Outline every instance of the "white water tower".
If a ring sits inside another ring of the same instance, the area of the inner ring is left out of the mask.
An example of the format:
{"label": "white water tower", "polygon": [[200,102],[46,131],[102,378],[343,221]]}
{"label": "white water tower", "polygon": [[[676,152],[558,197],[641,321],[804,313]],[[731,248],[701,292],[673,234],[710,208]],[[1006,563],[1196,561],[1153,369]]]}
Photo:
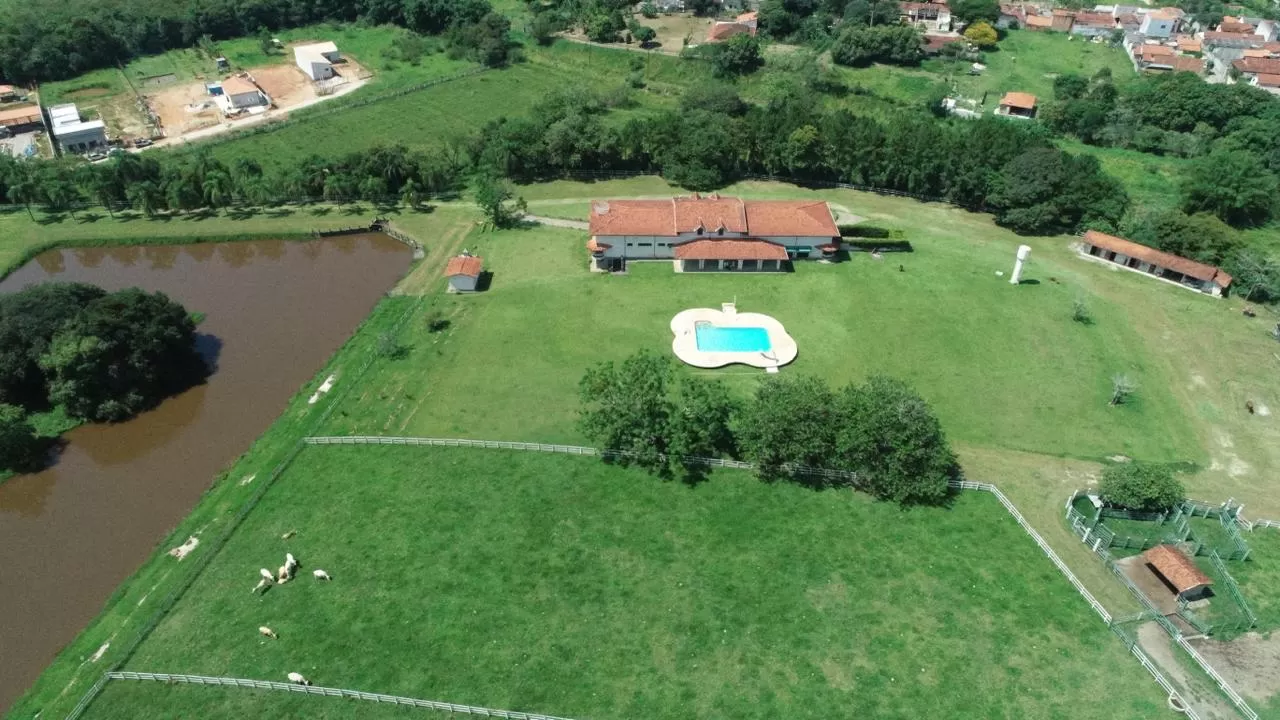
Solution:
{"label": "white water tower", "polygon": [[1010,280],[1010,284],[1017,285],[1020,283],[1020,277],[1026,260],[1029,256],[1032,248],[1027,245],[1019,245],[1017,252],[1015,264]]}

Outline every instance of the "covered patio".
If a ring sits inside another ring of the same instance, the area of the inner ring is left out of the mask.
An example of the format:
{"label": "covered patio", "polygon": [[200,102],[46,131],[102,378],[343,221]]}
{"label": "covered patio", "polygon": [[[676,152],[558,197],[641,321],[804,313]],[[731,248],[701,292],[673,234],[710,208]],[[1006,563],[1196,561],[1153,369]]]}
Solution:
{"label": "covered patio", "polygon": [[781,272],[787,270],[788,254],[784,247],[763,240],[749,239],[700,239],[674,247],[675,266],[676,272]]}

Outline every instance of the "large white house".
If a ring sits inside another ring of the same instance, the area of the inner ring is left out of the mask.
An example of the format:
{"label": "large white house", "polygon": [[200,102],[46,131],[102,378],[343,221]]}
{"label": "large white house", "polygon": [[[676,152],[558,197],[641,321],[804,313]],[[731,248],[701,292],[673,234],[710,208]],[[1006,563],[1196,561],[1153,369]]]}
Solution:
{"label": "large white house", "polygon": [[790,260],[833,256],[840,248],[839,230],[825,201],[745,201],[739,198],[696,195],[659,200],[601,200],[592,202],[589,220],[591,238],[587,245],[594,270],[621,270],[629,260],[672,259],[677,271],[783,271]]}
{"label": "large white house", "polygon": [[298,46],[294,48],[295,60],[296,65],[313,81],[325,80],[336,75],[332,64],[341,60],[341,56],[334,42],[318,43]]}
{"label": "large white house", "polygon": [[76,104],[68,103],[53,106],[48,109],[52,134],[64,152],[87,152],[99,148],[105,148],[108,144],[105,128],[105,124],[102,120],[82,121]]}

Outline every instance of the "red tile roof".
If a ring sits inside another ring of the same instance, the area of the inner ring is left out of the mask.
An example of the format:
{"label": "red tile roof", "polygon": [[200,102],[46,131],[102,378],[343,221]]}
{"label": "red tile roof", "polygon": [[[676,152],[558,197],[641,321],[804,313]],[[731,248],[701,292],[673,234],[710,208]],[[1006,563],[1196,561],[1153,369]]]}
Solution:
{"label": "red tile roof", "polygon": [[1255,27],[1248,23],[1232,21],[1223,21],[1217,31],[1225,33],[1243,33],[1253,34]]}
{"label": "red tile roof", "polygon": [[1233,66],[1243,73],[1252,74],[1267,74],[1269,75],[1280,74],[1280,59],[1246,57],[1233,62]]}
{"label": "red tile roof", "polygon": [[1168,544],[1155,546],[1143,553],[1143,559],[1181,593],[1206,585],[1212,585],[1214,581],[1204,573],[1182,551]]}
{"label": "red tile roof", "polygon": [[588,227],[593,236],[671,236],[695,232],[700,228],[709,235],[722,229],[726,232],[748,234],[765,237],[780,236],[808,236],[835,237],[840,234],[825,203],[820,201],[744,201],[736,197],[696,196],[662,200],[614,200],[593,202]]}
{"label": "red tile roof", "polygon": [[1230,284],[1231,276],[1212,266],[1168,253],[1121,238],[1091,230],[1086,232],[1083,239],[1085,243],[1165,268],[1202,281],[1212,281],[1224,288]]}
{"label": "red tile roof", "polygon": [[1026,15],[1025,25],[1030,29],[1039,28],[1048,28],[1052,26],[1052,18],[1038,15]]}
{"label": "red tile roof", "polygon": [[751,239],[699,239],[679,245],[674,248],[675,259],[687,260],[787,260],[788,256],[785,248],[763,240]]}
{"label": "red tile roof", "polygon": [[736,22],[746,24],[752,23],[758,21],[758,12],[754,11],[750,11],[739,15],[735,18]]}
{"label": "red tile roof", "polygon": [[222,81],[221,85],[224,91],[228,95],[235,95],[260,91],[259,87],[248,79],[237,76],[234,76]]}
{"label": "red tile roof", "polygon": [[591,252],[603,252],[613,246],[611,244],[599,242],[595,237],[592,237],[585,246]]}
{"label": "red tile roof", "polygon": [[1205,68],[1205,64],[1202,59],[1188,56],[1178,56],[1173,59],[1172,65],[1175,72],[1192,72],[1198,74],[1202,74]]}
{"label": "red tile roof", "polygon": [[1178,50],[1182,52],[1202,52],[1202,44],[1200,40],[1192,37],[1184,36],[1180,36],[1177,40]]}
{"label": "red tile roof", "polygon": [[1110,13],[1078,12],[1075,17],[1075,24],[1093,27],[1114,27],[1115,21]]}
{"label": "red tile roof", "polygon": [[1280,74],[1270,74],[1260,73],[1256,75],[1257,85],[1264,87],[1280,87]]}
{"label": "red tile roof", "polygon": [[1233,33],[1223,32],[1207,31],[1203,33],[1203,41],[1211,44],[1221,42],[1238,42],[1248,44],[1262,44],[1262,38],[1248,33]]}
{"label": "red tile roof", "polygon": [[0,95],[4,95],[11,94],[16,92],[16,88],[12,85],[6,84],[0,84]]}
{"label": "red tile roof", "polygon": [[1037,99],[1034,95],[1023,92],[1009,92],[1004,95],[999,104],[1001,106],[1007,106],[1022,109],[1031,110],[1036,107]]}
{"label": "red tile roof", "polygon": [[0,111],[0,126],[21,125],[41,122],[41,114],[37,106],[32,105]]}
{"label": "red tile roof", "polygon": [[840,233],[825,201],[748,201],[745,206],[750,234],[766,237],[801,236],[816,237],[838,237]]}
{"label": "red tile roof", "polygon": [[479,277],[483,268],[483,263],[482,258],[468,255],[462,255],[451,258],[448,263],[444,273],[446,277],[460,276]]}

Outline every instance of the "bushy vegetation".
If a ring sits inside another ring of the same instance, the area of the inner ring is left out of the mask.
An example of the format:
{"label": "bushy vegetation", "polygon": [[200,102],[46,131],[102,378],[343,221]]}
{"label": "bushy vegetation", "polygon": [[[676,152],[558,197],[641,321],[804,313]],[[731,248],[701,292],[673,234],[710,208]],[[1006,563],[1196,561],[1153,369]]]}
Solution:
{"label": "bushy vegetation", "polygon": [[[724,384],[683,376],[673,383],[673,363],[668,357],[642,351],[617,365],[608,361],[588,370],[580,384],[580,430],[601,448],[624,453],[608,459],[626,465],[633,464],[665,477],[680,469],[687,480],[700,480],[708,470],[689,458],[740,457],[755,464],[759,476],[766,480],[789,479],[811,486],[851,485],[880,498],[906,504],[937,504],[949,494],[948,481],[959,476],[958,463],[932,410],[919,395],[901,381],[875,375],[862,385],[851,384],[835,394],[818,378],[788,375],[761,383],[749,403],[735,403]],[[856,474],[856,480],[841,481],[812,471],[832,470]]]}
{"label": "bushy vegetation", "polygon": [[1182,502],[1186,496],[1184,487],[1168,466],[1133,462],[1106,467],[1103,472],[1099,487],[1100,497],[1109,504],[1127,509],[1156,512],[1167,510]]}
{"label": "bushy vegetation", "polygon": [[26,414],[59,406],[74,420],[121,421],[204,379],[209,369],[196,350],[195,326],[186,310],[163,294],[131,289],[111,293],[86,284],[46,283],[0,297],[0,469],[30,469],[42,450]]}

